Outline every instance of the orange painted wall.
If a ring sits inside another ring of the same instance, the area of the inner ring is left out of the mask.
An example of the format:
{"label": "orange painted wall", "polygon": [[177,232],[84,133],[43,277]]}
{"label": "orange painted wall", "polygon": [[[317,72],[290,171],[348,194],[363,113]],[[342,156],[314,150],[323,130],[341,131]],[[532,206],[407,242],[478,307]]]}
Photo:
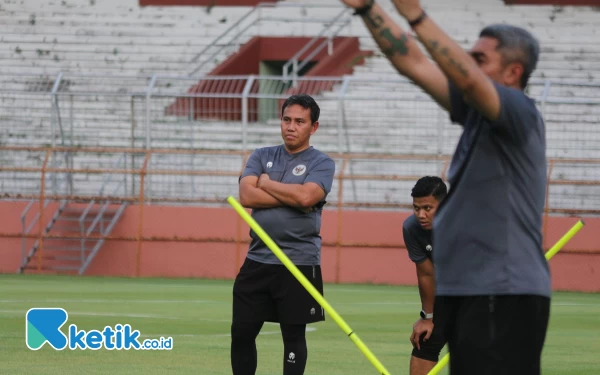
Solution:
{"label": "orange painted wall", "polygon": [[[324,212],[322,236],[325,244],[322,255],[322,264],[325,282],[416,285],[414,266],[409,260],[405,250],[400,229],[403,221],[410,213],[344,211],[342,215],[341,239],[343,244],[377,244],[381,247],[344,247],[338,252],[334,245],[337,237],[338,220],[336,210]],[[193,277],[229,279],[234,277],[245,256],[248,244],[161,242],[150,241],[142,243],[140,263],[140,276],[155,277]],[[144,206],[144,236],[236,238],[239,224],[241,238],[247,241],[249,229],[232,209],[223,208],[173,207],[165,206]],[[600,230],[600,218],[586,219],[586,225],[566,247],[551,260],[554,290],[600,291]],[[86,274],[112,276],[135,276],[137,268],[137,242],[108,241],[92,263]],[[19,268],[21,243],[19,238],[0,238],[0,273],[14,273]],[[20,233],[19,217],[26,203],[20,202],[0,202],[0,233]],[[114,236],[136,236],[139,223],[139,207],[129,206],[113,232]],[[549,233],[545,242],[546,248],[557,240],[578,220],[573,218],[551,218],[548,225]]]}

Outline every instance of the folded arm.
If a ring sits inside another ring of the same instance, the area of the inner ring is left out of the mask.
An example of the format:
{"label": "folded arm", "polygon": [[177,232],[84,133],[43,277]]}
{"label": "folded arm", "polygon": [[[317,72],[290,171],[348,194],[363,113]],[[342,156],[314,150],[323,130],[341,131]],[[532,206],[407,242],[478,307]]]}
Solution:
{"label": "folded arm", "polygon": [[309,209],[315,205],[325,197],[325,191],[316,183],[310,182],[303,184],[286,184],[271,180],[269,178],[267,174],[262,174],[258,182],[258,187],[266,193],[285,205],[301,209]]}
{"label": "folded arm", "polygon": [[257,186],[259,178],[253,175],[249,175],[242,178],[240,181],[239,189],[240,203],[243,207],[254,209],[260,209],[278,207],[285,205],[276,198]]}

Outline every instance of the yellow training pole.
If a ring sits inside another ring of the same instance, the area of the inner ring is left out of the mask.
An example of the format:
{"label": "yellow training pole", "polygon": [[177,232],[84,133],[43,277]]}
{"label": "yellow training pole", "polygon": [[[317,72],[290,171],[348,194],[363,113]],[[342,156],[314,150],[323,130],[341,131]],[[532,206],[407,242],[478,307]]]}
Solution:
{"label": "yellow training pole", "polygon": [[[581,219],[545,254],[546,260],[550,260],[557,252],[561,250],[564,246],[576,233],[580,231],[584,224],[584,223]],[[430,371],[427,375],[436,375],[446,366],[449,361],[449,353],[447,353]]]}
{"label": "yellow training pole", "polygon": [[553,247],[545,254],[546,259],[549,260],[560,250],[561,250],[564,245],[584,226],[584,222],[580,219]]}
{"label": "yellow training pole", "polygon": [[429,375],[437,375],[448,363],[450,358],[449,353],[447,353],[432,369],[428,374]]}
{"label": "yellow training pole", "polygon": [[226,200],[248,224],[251,228],[261,239],[311,295],[323,308],[349,337],[373,365],[381,375],[391,375],[374,355],[342,318],[290,260],[285,254],[243,207],[231,196]]}

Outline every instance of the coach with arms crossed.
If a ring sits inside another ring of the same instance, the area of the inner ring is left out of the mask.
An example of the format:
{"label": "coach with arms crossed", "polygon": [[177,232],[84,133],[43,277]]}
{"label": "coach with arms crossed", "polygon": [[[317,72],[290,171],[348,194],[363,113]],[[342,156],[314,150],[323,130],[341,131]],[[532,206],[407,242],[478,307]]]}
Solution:
{"label": "coach with arms crossed", "polygon": [[433,237],[436,288],[434,325],[443,325],[450,352],[450,370],[452,374],[521,375],[540,375],[540,359],[548,324],[551,291],[549,269],[542,250],[541,222],[546,187],[545,126],[533,100],[527,97],[523,91],[538,60],[539,44],[528,31],[509,25],[494,25],[484,28],[469,53],[462,50],[423,10],[419,0],[393,0],[396,9],[407,21],[435,63],[431,62],[421,51],[415,39],[393,22],[387,14],[372,0],[342,0],[361,16],[380,47],[398,71],[423,89],[441,106],[448,111],[453,122],[462,125],[464,129],[448,172],[450,191],[435,215]]}
{"label": "coach with arms crossed", "polygon": [[[239,189],[240,201],[243,206],[252,209],[252,216],[263,228],[320,293],[324,294],[320,264],[321,242],[320,232],[322,207],[332,186],[335,169],[335,161],[309,145],[310,137],[318,130],[320,109],[312,97],[303,94],[289,97],[282,106],[281,131],[284,145],[258,149],[251,155],[241,176]],[[252,239],[247,257],[236,278],[233,290],[233,308],[231,354],[231,362],[234,375],[254,375],[257,367],[257,354],[255,340],[265,321],[279,322],[284,344],[283,375],[303,375],[307,359],[306,324],[325,320],[324,311],[308,292],[253,231],[250,232]]]}

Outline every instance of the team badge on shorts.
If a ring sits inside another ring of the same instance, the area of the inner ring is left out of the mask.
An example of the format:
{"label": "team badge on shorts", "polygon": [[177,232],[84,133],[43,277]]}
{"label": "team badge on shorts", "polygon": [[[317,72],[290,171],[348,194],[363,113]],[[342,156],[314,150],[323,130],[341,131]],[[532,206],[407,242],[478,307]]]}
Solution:
{"label": "team badge on shorts", "polygon": [[306,171],[306,166],[301,164],[301,165],[294,167],[293,171],[293,175],[298,176],[299,176],[303,175]]}

